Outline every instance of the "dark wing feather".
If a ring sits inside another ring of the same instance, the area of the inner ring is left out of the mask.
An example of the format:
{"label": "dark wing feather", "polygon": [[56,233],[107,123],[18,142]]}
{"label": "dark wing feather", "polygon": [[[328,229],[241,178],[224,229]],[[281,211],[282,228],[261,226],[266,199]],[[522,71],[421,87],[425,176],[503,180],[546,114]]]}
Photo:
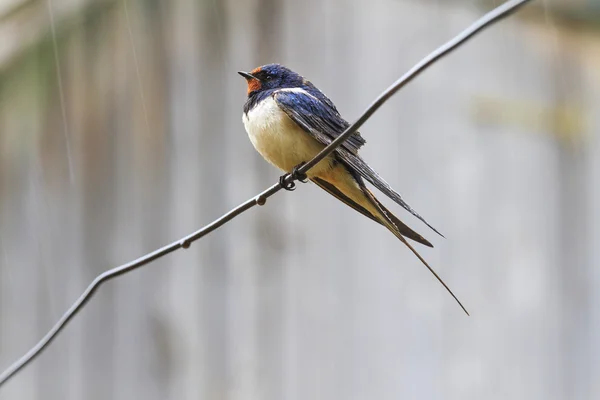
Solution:
{"label": "dark wing feather", "polygon": [[[287,90],[281,90],[273,92],[273,97],[278,105],[293,121],[314,138],[325,145],[327,145],[343,132],[350,125],[339,114],[335,108],[330,105],[331,101],[325,102],[310,94]],[[334,151],[338,157],[365,179],[372,184],[379,190],[406,210],[419,219],[442,237],[444,236],[432,226],[403,200],[401,196],[370,167],[358,154],[358,150],[366,141],[356,132]]]}
{"label": "dark wing feather", "polygon": [[[434,247],[429,241],[406,225],[392,213],[380,202],[371,193],[371,197],[376,200],[375,201],[380,209],[383,210],[385,217],[392,221],[394,225],[401,234],[406,237],[414,241],[429,247]],[[369,190],[365,188],[364,190]]]}
{"label": "dark wing feather", "polygon": [[[273,93],[273,97],[280,108],[296,123],[304,130],[320,142],[326,145],[332,141],[343,132],[350,124],[342,118],[334,107],[330,107],[327,103],[321,101],[316,97],[307,92],[303,93],[284,89]],[[359,148],[367,142],[357,132],[352,135],[340,146],[351,153],[356,154]]]}
{"label": "dark wing feather", "polygon": [[404,201],[400,195],[374,170],[361,158],[356,154],[340,149],[337,155],[343,162],[350,166],[361,176],[376,187],[379,190],[395,202],[400,205],[406,210],[419,219],[435,232],[444,238],[444,236],[430,224]]}

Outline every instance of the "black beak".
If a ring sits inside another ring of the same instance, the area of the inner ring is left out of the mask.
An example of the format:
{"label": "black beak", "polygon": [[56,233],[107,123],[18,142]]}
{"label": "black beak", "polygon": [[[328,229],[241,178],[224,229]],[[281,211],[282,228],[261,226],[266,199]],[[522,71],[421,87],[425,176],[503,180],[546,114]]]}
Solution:
{"label": "black beak", "polygon": [[251,74],[243,71],[238,71],[238,74],[245,78],[247,80],[254,79],[258,80],[258,78],[257,78]]}

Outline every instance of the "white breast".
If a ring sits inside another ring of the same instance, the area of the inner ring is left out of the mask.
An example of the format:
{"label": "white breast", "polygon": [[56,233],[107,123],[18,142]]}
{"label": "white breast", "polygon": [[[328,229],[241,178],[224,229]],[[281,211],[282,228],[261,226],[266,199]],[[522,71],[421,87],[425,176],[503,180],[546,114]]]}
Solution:
{"label": "white breast", "polygon": [[[278,106],[272,97],[268,97],[255,106],[248,114],[243,114],[243,123],[251,141],[255,148],[267,161],[286,172],[290,172],[293,167],[314,157],[324,146],[295,124]],[[329,169],[331,158],[327,158],[309,171],[308,176],[318,175],[325,169]]]}

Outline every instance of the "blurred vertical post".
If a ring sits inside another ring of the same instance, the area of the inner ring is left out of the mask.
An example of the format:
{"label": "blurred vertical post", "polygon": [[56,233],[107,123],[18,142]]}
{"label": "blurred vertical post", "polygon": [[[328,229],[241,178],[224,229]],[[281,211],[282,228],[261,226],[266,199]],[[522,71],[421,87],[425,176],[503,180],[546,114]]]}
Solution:
{"label": "blurred vertical post", "polygon": [[558,151],[557,187],[559,211],[557,223],[558,263],[558,280],[561,287],[562,364],[564,368],[563,395],[565,399],[584,399],[591,391],[591,363],[589,347],[594,342],[590,335],[592,310],[591,295],[595,289],[589,285],[594,284],[591,260],[587,237],[590,232],[589,217],[591,211],[589,178],[591,173],[588,160],[589,149],[587,143],[589,138],[584,135],[582,123],[569,112],[580,109],[584,101],[584,95],[582,78],[584,74],[580,64],[576,61],[578,56],[569,45],[569,41],[564,42],[556,38],[557,56],[550,66],[554,79],[555,110],[553,125]]}
{"label": "blurred vertical post", "polygon": [[[225,182],[229,179],[235,179],[235,169],[229,168],[226,147],[225,117],[226,99],[226,82],[228,78],[226,67],[228,56],[228,21],[223,2],[219,0],[204,0],[199,3],[199,52],[198,77],[201,90],[199,104],[195,105],[200,119],[199,129],[201,158],[198,173],[198,193],[202,205],[200,221],[210,221],[225,211],[224,207],[227,203]],[[203,334],[203,355],[201,359],[204,366],[204,398],[224,399],[228,398],[229,359],[228,337],[229,267],[229,258],[228,251],[236,251],[230,246],[227,230],[221,229],[214,233],[208,238],[210,244],[200,257],[200,264],[202,281],[198,283],[198,289],[201,293],[200,306]]]}

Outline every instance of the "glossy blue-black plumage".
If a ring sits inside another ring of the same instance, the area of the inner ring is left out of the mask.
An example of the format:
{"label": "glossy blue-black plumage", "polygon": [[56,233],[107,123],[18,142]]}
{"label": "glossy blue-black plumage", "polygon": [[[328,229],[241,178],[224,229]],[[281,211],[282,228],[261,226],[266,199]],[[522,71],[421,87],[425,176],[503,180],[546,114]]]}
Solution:
{"label": "glossy blue-black plumage", "polygon": [[[279,91],[274,93],[273,96],[278,105],[286,114],[306,131],[323,143],[328,144],[347,129],[349,123],[341,117],[335,108],[327,106],[324,102],[308,91],[309,94],[302,92]],[[352,153],[356,154],[361,146],[365,144],[365,140],[358,134],[354,134],[349,137],[341,146]]]}

